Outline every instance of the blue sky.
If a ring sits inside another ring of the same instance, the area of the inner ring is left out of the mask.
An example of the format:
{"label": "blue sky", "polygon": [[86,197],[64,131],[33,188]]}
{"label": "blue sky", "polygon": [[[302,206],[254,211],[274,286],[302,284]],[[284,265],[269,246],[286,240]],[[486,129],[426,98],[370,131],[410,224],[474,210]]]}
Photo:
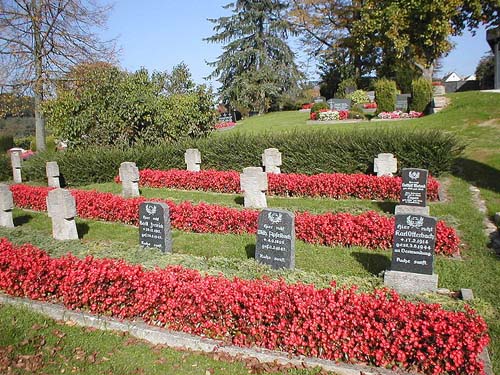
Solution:
{"label": "blue sky", "polygon": [[[119,59],[122,67],[131,71],[144,67],[151,71],[155,70],[166,71],[183,60],[189,67],[196,83],[204,83],[204,77],[211,73],[212,68],[206,65],[206,61],[214,61],[222,51],[222,44],[209,44],[202,39],[213,34],[213,24],[206,18],[217,18],[230,13],[221,7],[231,1],[227,0],[212,0],[189,2],[166,0],[117,0],[109,18],[108,27],[103,37],[117,37],[118,43],[122,51]],[[475,37],[466,31],[462,37],[452,38],[457,47],[443,60],[443,74],[454,70],[460,75],[468,75],[473,73],[480,58],[489,50],[484,29],[480,29]],[[315,75],[315,64],[302,58],[300,66],[307,69],[310,75]]]}

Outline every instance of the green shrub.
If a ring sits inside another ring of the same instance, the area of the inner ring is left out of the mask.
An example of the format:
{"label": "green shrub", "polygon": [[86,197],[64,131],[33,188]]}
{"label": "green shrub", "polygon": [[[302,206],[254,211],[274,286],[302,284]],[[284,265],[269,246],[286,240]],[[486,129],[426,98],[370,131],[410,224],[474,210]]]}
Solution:
{"label": "green shrub", "polygon": [[264,149],[274,147],[279,149],[283,156],[282,172],[311,174],[341,172],[346,173],[371,172],[374,157],[381,152],[389,152],[395,154],[401,167],[414,167],[427,169],[435,176],[450,170],[454,160],[463,149],[456,136],[436,130],[421,131],[405,129],[382,130],[378,129],[368,130],[364,129],[350,132],[325,130],[250,134],[230,133],[214,135],[206,138],[175,143],[150,146],[125,148],[93,148],[54,153],[41,153],[27,160],[23,166],[23,172],[27,179],[45,181],[45,162],[51,160],[58,161],[61,172],[70,185],[80,185],[97,182],[110,182],[117,175],[120,163],[124,161],[134,161],[140,169],[148,168],[164,170],[174,168],[185,169],[184,153],[187,148],[198,148],[202,153],[202,169],[233,170],[241,171],[244,167],[261,165],[261,155]]}
{"label": "green shrub", "polygon": [[353,78],[349,78],[340,82],[337,89],[336,96],[339,98],[348,98],[348,94],[346,93],[346,89],[349,88],[357,88],[356,80]]}
{"label": "green shrub", "polygon": [[27,137],[22,137],[16,138],[14,139],[14,143],[15,147],[19,147],[27,150],[32,148],[30,148],[31,143],[35,143],[35,137],[33,136],[29,136]]}
{"label": "green shrub", "polygon": [[374,83],[375,91],[375,100],[377,104],[378,112],[391,112],[395,110],[395,105],[397,92],[396,83],[393,81],[385,79],[379,79]]}
{"label": "green shrub", "polygon": [[352,101],[354,104],[365,103],[369,102],[370,101],[368,96],[366,92],[363,90],[357,90],[350,94],[349,97]]}
{"label": "green shrub", "polygon": [[0,181],[7,181],[11,179],[12,179],[12,172],[10,158],[6,153],[2,153],[4,154],[0,154]]}
{"label": "green shrub", "polygon": [[414,111],[422,112],[426,112],[432,100],[433,94],[432,85],[431,81],[421,77],[412,81],[412,97],[410,105],[410,109]]}
{"label": "green shrub", "polygon": [[348,117],[350,119],[365,119],[365,117],[364,113],[360,110],[356,108],[352,108],[349,112]]}
{"label": "green shrub", "polygon": [[10,149],[14,147],[14,143],[13,136],[2,135],[1,137],[0,135],[0,152],[4,153],[5,152]]}
{"label": "green shrub", "polygon": [[329,109],[329,105],[325,102],[318,102],[320,103],[315,103],[311,108],[311,113],[316,112],[317,112],[322,109]]}

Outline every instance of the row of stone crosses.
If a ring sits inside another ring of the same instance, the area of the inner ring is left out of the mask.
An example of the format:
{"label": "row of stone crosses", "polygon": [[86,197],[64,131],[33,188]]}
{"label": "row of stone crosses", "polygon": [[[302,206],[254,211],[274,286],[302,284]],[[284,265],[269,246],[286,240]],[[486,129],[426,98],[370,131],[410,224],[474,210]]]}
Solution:
{"label": "row of stone crosses", "polygon": [[[402,172],[402,185],[400,203],[395,209],[396,220],[391,270],[385,272],[384,281],[387,285],[405,293],[436,290],[438,277],[433,271],[436,219],[429,216],[429,208],[426,203],[428,170],[404,168]],[[255,257],[257,261],[277,269],[284,268],[293,269],[295,264],[295,232],[294,213],[285,210],[275,209],[264,209],[259,213]],[[60,188],[59,179],[60,175],[57,162],[47,162],[46,167],[48,185],[56,188],[47,194],[47,212],[52,221],[53,238],[60,240],[79,239],[75,219],[77,215],[75,200],[70,191]],[[139,208],[139,241],[141,246],[158,248],[164,252],[172,252],[172,239],[168,205],[156,202],[144,202]],[[244,193],[246,207],[266,208],[267,173],[280,173],[281,153],[276,149],[266,149],[262,155],[262,161],[265,171],[260,167],[246,167],[240,177],[241,189]],[[126,197],[139,196],[139,171],[135,163],[125,162],[120,165],[119,173],[122,184],[122,194]],[[0,225],[6,227],[14,227],[12,216],[13,202],[12,193],[7,184],[0,184]],[[378,175],[391,175],[397,171],[397,161],[392,154],[380,154],[374,159],[375,170]],[[189,171],[200,171],[201,155],[198,149],[188,149],[185,154],[185,160]],[[21,177],[20,164],[13,158],[13,167],[14,177]]]}

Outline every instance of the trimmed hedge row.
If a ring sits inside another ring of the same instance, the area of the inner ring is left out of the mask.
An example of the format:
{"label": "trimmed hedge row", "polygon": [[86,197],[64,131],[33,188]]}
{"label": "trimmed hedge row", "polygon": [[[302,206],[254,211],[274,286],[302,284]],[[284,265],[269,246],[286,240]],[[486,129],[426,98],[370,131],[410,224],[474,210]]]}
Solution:
{"label": "trimmed hedge row", "polygon": [[202,169],[231,170],[241,171],[244,167],[261,165],[261,155],[266,148],[274,147],[279,149],[283,156],[282,171],[286,173],[299,173],[309,175],[323,173],[370,173],[373,169],[373,159],[381,152],[392,152],[398,159],[400,168],[413,167],[428,169],[432,175],[437,176],[450,170],[454,161],[461,153],[464,147],[454,135],[435,130],[418,131],[407,129],[381,130],[376,128],[367,130],[339,131],[297,131],[277,133],[242,134],[236,133],[215,135],[207,138],[170,144],[164,144],[123,149],[115,148],[94,148],[69,151],[62,153],[43,153],[29,159],[24,165],[23,175],[30,180],[45,180],[45,161],[58,161],[61,172],[69,184],[77,185],[112,181],[117,174],[120,163],[126,161],[134,161],[140,169],[185,169],[184,153],[187,148],[198,148],[202,153]]}
{"label": "trimmed hedge row", "polygon": [[[394,217],[383,216],[373,211],[369,211],[359,215],[354,215],[347,213],[328,213],[316,215],[306,212],[295,212],[296,238],[309,243],[331,246],[361,246],[374,249],[379,248],[388,249],[392,246],[394,231]],[[195,205],[188,201],[177,204],[167,200],[151,199],[169,204],[172,226],[182,231],[204,233],[230,233],[235,234],[256,233],[259,211],[252,209],[239,210],[227,207],[202,203]],[[71,190],[71,194],[75,197],[78,215],[85,218],[127,223],[138,226],[139,205],[148,199],[141,197],[127,199],[118,195],[93,191]],[[22,185],[13,185],[10,187],[17,207],[46,211],[46,197],[51,188]],[[436,253],[446,255],[458,253],[460,240],[454,229],[448,226],[442,221],[438,221],[436,229]]]}
{"label": "trimmed hedge row", "polygon": [[64,304],[68,309],[85,309],[97,314],[109,315],[130,319],[138,318],[156,326],[166,326],[171,329],[228,341],[239,346],[255,346],[337,361],[360,362],[380,366],[421,371],[426,374],[484,374],[484,366],[478,357],[489,341],[485,321],[467,306],[464,312],[445,311],[437,304],[412,303],[387,290],[376,290],[372,293],[357,294],[354,289],[335,288],[334,281],[331,288],[318,289],[311,285],[299,284],[288,285],[284,281],[227,279],[220,276],[202,276],[199,272],[178,266],[150,271],[118,260],[86,258],[78,259],[70,254],[60,258],[51,258],[46,252],[28,244],[17,248],[5,239],[0,239],[0,289],[11,295]]}

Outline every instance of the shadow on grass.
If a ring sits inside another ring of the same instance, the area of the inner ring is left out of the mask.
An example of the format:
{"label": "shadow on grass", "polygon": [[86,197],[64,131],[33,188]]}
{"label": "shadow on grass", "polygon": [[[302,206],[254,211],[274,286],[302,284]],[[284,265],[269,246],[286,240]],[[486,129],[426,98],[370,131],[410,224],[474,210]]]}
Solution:
{"label": "shadow on grass", "polygon": [[15,226],[21,226],[30,222],[33,218],[33,216],[29,214],[24,214],[13,218],[14,227]]}
{"label": "shadow on grass", "polygon": [[78,236],[81,240],[86,234],[90,233],[89,232],[89,225],[86,223],[81,222],[77,222],[76,224],[77,228]]}
{"label": "shadow on grass", "polygon": [[248,259],[255,258],[255,255],[256,245],[252,243],[251,244],[247,244],[245,247],[245,249],[247,256]]}
{"label": "shadow on grass", "polygon": [[377,253],[354,252],[350,254],[362,265],[364,269],[371,273],[375,275],[390,268],[391,261],[386,255]]}
{"label": "shadow on grass", "polygon": [[234,198],[234,202],[239,205],[244,205],[244,197],[242,196],[238,196]]}
{"label": "shadow on grass", "polygon": [[376,202],[376,204],[384,213],[393,214],[394,214],[395,206],[398,204],[395,202],[390,202],[383,201],[379,202]]}
{"label": "shadow on grass", "polygon": [[500,193],[500,171],[492,167],[474,160],[463,158],[458,158],[455,162],[453,170],[453,175],[464,180],[469,183],[481,188],[490,190],[496,193]]}

